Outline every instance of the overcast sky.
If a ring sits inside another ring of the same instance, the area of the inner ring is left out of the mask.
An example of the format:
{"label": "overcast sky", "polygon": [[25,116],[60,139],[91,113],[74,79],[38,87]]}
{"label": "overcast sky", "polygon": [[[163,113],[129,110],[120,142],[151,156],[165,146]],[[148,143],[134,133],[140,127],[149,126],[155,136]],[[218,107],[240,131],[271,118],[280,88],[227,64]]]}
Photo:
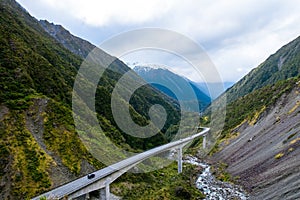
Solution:
{"label": "overcast sky", "polygon": [[[107,0],[34,0],[16,0],[35,17],[39,19],[45,19],[56,24],[61,24],[73,34],[98,45],[109,38],[122,32],[140,28],[151,27],[168,29],[182,34],[193,40],[203,47],[216,67],[224,81],[236,82],[251,70],[262,62],[271,54],[275,53],[279,48],[300,35],[300,0],[185,0]],[[169,59],[165,61],[154,61],[166,65],[173,65],[175,71],[181,72],[193,80],[198,81],[193,72],[185,67],[181,66],[180,62],[174,64],[175,58],[171,63]],[[136,57],[132,55],[122,58],[125,62],[151,62],[151,56],[143,58],[139,51]]]}

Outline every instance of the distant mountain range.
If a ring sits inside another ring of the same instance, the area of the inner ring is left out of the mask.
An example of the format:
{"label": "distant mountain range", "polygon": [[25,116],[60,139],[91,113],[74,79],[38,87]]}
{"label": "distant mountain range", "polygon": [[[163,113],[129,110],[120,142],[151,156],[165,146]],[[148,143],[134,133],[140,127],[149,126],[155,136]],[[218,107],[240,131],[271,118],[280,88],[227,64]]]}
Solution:
{"label": "distant mountain range", "polygon": [[170,71],[170,70],[158,65],[144,64],[134,65],[133,69],[134,71],[154,87],[169,96],[181,102],[184,110],[193,111],[202,111],[208,106],[212,99],[200,89],[197,84],[186,78]]}

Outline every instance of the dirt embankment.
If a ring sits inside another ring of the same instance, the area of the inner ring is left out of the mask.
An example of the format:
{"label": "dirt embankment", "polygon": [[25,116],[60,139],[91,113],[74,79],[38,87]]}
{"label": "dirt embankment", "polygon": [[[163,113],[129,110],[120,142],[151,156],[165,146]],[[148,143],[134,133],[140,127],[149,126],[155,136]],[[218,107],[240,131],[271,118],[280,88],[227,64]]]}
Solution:
{"label": "dirt embankment", "polygon": [[228,172],[235,176],[239,176],[239,182],[246,190],[250,192],[251,199],[292,199],[300,199],[300,109],[300,91],[298,86],[288,94],[283,95],[272,108],[268,108],[259,118],[254,125],[250,125],[246,122],[234,130],[239,133],[239,137],[229,140],[229,144],[223,146],[222,150],[213,156],[213,161],[222,161],[228,164]]}

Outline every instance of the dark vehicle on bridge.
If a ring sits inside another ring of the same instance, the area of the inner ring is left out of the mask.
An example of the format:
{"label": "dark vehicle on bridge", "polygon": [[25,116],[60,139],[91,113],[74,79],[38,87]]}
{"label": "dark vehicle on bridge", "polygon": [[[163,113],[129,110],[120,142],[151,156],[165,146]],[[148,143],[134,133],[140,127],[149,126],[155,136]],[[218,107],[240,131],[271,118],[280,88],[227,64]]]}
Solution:
{"label": "dark vehicle on bridge", "polygon": [[95,174],[88,174],[87,178],[90,179],[94,178],[95,176]]}

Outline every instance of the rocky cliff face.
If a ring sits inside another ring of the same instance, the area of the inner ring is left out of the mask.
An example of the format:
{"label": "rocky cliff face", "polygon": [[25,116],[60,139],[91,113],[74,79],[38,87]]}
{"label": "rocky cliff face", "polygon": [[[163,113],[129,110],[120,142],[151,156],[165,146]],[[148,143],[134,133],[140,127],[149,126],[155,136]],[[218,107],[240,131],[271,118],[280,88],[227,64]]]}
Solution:
{"label": "rocky cliff face", "polygon": [[244,186],[251,194],[251,199],[299,199],[300,197],[300,113],[300,87],[299,82],[295,81],[293,89],[285,93],[271,106],[264,108],[262,112],[258,113],[255,119],[251,121],[245,120],[239,125],[231,130],[231,136],[224,140],[219,146],[221,150],[213,156],[214,161],[218,161],[222,160],[228,164],[228,172],[234,176],[239,176],[238,182]]}
{"label": "rocky cliff face", "polygon": [[70,32],[60,25],[56,25],[47,21],[48,20],[40,20],[39,22],[42,27],[48,33],[60,43],[65,47],[71,51],[73,53],[80,56],[80,57],[85,58],[95,47],[95,46],[88,42],[78,37],[72,35]]}

